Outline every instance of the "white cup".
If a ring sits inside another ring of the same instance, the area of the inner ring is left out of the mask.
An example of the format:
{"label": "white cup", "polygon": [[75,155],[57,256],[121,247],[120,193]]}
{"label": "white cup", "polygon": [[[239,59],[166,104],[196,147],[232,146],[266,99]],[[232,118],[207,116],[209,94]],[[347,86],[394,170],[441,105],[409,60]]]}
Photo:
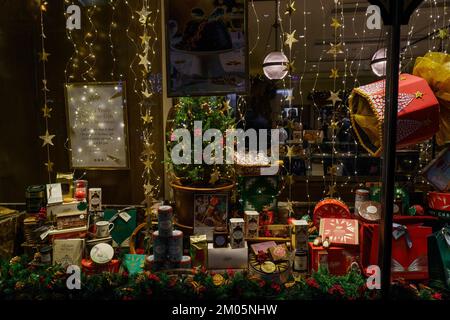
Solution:
{"label": "white cup", "polygon": [[108,237],[110,236],[110,232],[112,231],[114,227],[114,223],[110,223],[109,221],[99,221],[97,222],[96,223],[96,237],[99,238],[103,238]]}

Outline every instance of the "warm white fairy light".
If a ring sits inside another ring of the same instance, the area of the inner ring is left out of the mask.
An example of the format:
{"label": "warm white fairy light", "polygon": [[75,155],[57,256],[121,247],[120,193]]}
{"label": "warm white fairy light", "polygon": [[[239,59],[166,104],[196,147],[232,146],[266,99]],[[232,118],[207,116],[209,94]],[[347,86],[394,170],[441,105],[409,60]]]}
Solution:
{"label": "warm white fairy light", "polygon": [[252,55],[254,51],[257,47],[260,40],[260,21],[254,2],[254,0],[251,0],[251,4],[253,13],[255,18],[256,23],[257,31],[256,39],[249,52],[249,55]]}
{"label": "warm white fairy light", "polygon": [[110,73],[111,79],[112,81],[116,80],[115,77],[115,72],[117,61],[117,59],[115,55],[115,46],[113,38],[113,29],[117,29],[117,24],[115,21],[115,19],[117,4],[120,0],[110,0],[109,2],[111,9],[111,20],[108,34],[109,44],[112,61],[112,68]]}

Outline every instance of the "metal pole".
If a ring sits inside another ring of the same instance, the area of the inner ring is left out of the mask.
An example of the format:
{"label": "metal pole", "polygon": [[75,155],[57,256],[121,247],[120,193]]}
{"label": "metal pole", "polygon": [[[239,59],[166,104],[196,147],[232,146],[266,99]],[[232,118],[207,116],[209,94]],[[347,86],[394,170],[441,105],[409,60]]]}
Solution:
{"label": "metal pole", "polygon": [[392,20],[392,24],[388,27],[389,35],[387,53],[388,58],[387,63],[385,98],[384,124],[383,133],[383,151],[382,184],[382,222],[380,225],[380,244],[379,259],[382,273],[381,278],[382,297],[388,300],[391,281],[392,228],[393,216],[393,208],[395,185],[395,167],[396,147],[397,125],[398,99],[399,79],[400,47],[401,25],[401,16],[404,0],[398,0],[396,1],[389,1],[389,10]]}

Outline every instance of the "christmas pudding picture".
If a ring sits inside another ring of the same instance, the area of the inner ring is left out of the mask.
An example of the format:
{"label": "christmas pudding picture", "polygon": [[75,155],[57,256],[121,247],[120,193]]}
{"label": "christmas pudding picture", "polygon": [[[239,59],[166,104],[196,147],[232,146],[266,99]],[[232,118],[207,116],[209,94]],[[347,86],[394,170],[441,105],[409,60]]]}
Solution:
{"label": "christmas pudding picture", "polygon": [[244,92],[246,88],[246,50],[247,52],[245,13],[244,1],[234,0],[207,0],[185,1],[181,4],[172,0],[168,1],[167,34],[169,46],[168,51],[169,95],[174,96],[224,93],[229,92]]}

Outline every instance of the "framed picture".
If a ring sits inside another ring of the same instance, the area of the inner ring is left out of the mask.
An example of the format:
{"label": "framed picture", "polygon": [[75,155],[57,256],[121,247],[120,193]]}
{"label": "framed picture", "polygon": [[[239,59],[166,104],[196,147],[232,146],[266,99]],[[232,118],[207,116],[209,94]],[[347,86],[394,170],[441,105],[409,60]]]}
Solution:
{"label": "framed picture", "polygon": [[66,100],[67,131],[70,144],[70,159],[71,167],[75,169],[79,168],[96,170],[103,169],[129,169],[129,158],[127,126],[126,90],[124,82],[114,82],[112,83],[68,83],[65,88]]}
{"label": "framed picture", "polygon": [[190,96],[224,95],[229,93],[244,94],[248,92],[248,45],[247,22],[247,0],[166,0],[165,12],[166,36],[166,51],[168,91],[168,97]]}
{"label": "framed picture", "polygon": [[194,234],[206,234],[208,242],[213,240],[213,232],[215,227],[227,227],[228,211],[228,198],[226,194],[196,194],[194,197]]}

